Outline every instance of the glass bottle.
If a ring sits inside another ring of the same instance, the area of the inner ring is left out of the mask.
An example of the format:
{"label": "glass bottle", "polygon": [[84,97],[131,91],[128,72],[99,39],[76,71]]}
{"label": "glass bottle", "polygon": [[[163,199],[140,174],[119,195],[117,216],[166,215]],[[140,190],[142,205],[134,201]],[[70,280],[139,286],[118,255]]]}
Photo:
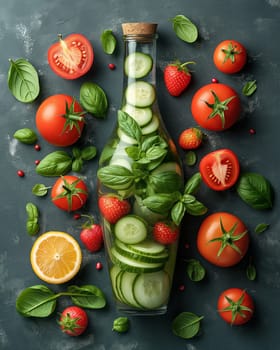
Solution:
{"label": "glass bottle", "polygon": [[182,191],[184,183],[182,166],[174,144],[164,126],[157,101],[156,86],[156,24],[146,23],[123,23],[124,54],[123,95],[115,129],[101,155],[98,173],[98,203],[103,224],[105,247],[113,293],[119,310],[130,313],[147,315],[162,314],[166,312],[171,289],[176,258],[179,235],[179,227],[172,222],[171,215],[172,204],[178,193]]}

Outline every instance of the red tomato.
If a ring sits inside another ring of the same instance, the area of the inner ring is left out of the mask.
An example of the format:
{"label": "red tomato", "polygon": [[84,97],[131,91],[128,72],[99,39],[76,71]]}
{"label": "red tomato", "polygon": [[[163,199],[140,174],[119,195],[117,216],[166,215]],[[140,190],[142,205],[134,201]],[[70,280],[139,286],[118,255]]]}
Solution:
{"label": "red tomato", "polygon": [[83,115],[84,113],[82,108],[78,102],[71,96],[63,94],[60,94],[51,96],[44,100],[37,110],[36,117],[36,126],[42,137],[48,142],[56,146],[69,146],[75,143],[80,137],[85,124]]}
{"label": "red tomato", "polygon": [[84,75],[89,71],[93,64],[94,58],[94,52],[91,44],[87,38],[81,34],[71,34],[64,39],[63,40],[61,35],[59,35],[59,41],[52,45],[50,47],[48,51],[48,61],[51,68],[57,75],[65,79],[75,79],[80,77]]}
{"label": "red tomato", "polygon": [[246,255],[249,245],[249,236],[245,224],[235,215],[225,212],[217,212],[206,217],[203,221],[199,229],[197,236],[197,247],[199,252],[206,260],[215,265],[221,267],[227,267],[235,265]]}
{"label": "red tomato", "polygon": [[80,209],[85,203],[88,197],[88,190],[86,185],[84,181],[77,176],[69,175],[59,177],[52,188],[51,194],[52,202],[59,208],[66,211],[74,211]]}
{"label": "red tomato", "polygon": [[218,191],[222,191],[227,189],[233,186],[237,182],[240,172],[240,165],[237,157],[235,153],[229,149],[219,149],[205,155],[201,160],[199,164],[199,169],[203,180],[207,186],[214,190]]}
{"label": "red tomato", "polygon": [[219,314],[223,320],[232,325],[241,325],[246,323],[252,318],[255,308],[254,303],[252,298],[246,291],[239,288],[229,288],[221,293],[218,299],[217,307]]}
{"label": "red tomato", "polygon": [[222,131],[229,128],[236,123],[239,118],[241,110],[241,103],[238,94],[230,86],[219,83],[213,83],[202,86],[194,95],[191,102],[191,113],[196,122],[203,128],[213,131]]}
{"label": "red tomato", "polygon": [[88,317],[86,313],[81,307],[75,306],[70,306],[66,308],[65,308],[61,314],[60,315],[59,324],[62,331],[67,334],[71,336],[78,336],[85,332],[88,326]]}
{"label": "red tomato", "polygon": [[218,70],[222,71],[224,73],[228,74],[232,74],[238,72],[245,66],[247,59],[247,53],[245,48],[242,44],[235,40],[225,40],[218,44],[214,51],[213,55],[213,59],[214,63]]}

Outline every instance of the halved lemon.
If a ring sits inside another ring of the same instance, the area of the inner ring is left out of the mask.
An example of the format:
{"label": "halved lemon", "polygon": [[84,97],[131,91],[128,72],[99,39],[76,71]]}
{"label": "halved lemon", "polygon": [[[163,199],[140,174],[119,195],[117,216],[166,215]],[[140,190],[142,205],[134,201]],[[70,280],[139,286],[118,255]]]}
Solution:
{"label": "halved lemon", "polygon": [[80,269],[82,258],[82,254],[81,249],[77,241],[68,233],[56,231],[49,231],[37,238],[32,247],[30,255],[31,266],[35,274],[42,280],[51,284],[62,284],[72,279],[77,274]]}

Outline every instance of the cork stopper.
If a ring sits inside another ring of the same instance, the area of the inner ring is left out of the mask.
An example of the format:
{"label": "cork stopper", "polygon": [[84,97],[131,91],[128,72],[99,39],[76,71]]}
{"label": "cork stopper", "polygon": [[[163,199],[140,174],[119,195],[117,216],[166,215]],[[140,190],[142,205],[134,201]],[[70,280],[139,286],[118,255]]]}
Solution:
{"label": "cork stopper", "polygon": [[157,25],[156,23],[136,22],[134,23],[123,23],[122,26],[123,34],[126,35],[136,35],[134,36],[141,35],[153,35],[155,34],[157,29]]}

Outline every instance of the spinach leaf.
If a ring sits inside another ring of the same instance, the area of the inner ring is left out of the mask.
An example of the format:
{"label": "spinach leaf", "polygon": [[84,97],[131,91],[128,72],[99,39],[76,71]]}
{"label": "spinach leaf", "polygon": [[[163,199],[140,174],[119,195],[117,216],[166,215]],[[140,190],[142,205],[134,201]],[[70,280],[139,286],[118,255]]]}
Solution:
{"label": "spinach leaf", "polygon": [[43,184],[35,184],[32,189],[32,193],[37,196],[39,197],[43,197],[43,196],[47,195],[48,191],[51,187],[48,187]]}
{"label": "spinach leaf", "polygon": [[173,24],[173,29],[178,38],[188,43],[192,43],[196,41],[198,37],[198,30],[195,24],[191,22],[188,18],[183,15],[176,15],[175,17],[171,19],[171,20]]}
{"label": "spinach leaf", "polygon": [[256,224],[255,230],[254,228],[255,233],[259,234],[262,233],[268,229],[270,225],[266,223],[261,223],[257,225]]}
{"label": "spinach leaf", "polygon": [[97,309],[103,308],[106,304],[106,300],[103,293],[100,289],[93,285],[84,285],[80,287],[79,286],[75,286],[73,285],[68,287],[68,291],[70,294],[73,303],[76,305],[84,308]]}
{"label": "spinach leaf", "polygon": [[100,39],[102,46],[103,49],[106,54],[113,54],[115,50],[117,42],[112,30],[111,30],[108,29],[103,31],[100,37]]}
{"label": "spinach leaf", "polygon": [[26,59],[21,58],[14,61],[10,59],[10,67],[8,73],[8,78],[7,80],[9,89],[15,98],[21,102],[25,103],[29,103],[34,101],[38,97],[40,90],[38,74],[36,70],[31,63],[29,63]]}
{"label": "spinach leaf", "polygon": [[187,274],[190,279],[191,280],[195,282],[201,281],[205,276],[206,275],[206,271],[204,267],[200,262],[199,260],[195,259],[191,259],[187,260]]}
{"label": "spinach leaf", "polygon": [[172,323],[172,330],[175,335],[182,338],[187,339],[193,338],[193,337],[197,335],[200,329],[200,322],[203,318],[203,316],[200,317],[190,312],[182,312],[176,317],[175,318]]}
{"label": "spinach leaf", "polygon": [[272,208],[273,204],[273,191],[271,185],[267,179],[263,176],[257,173],[248,173],[250,172],[242,174],[240,178],[237,185],[237,191],[241,199],[254,209],[262,210]]}
{"label": "spinach leaf", "polygon": [[90,82],[87,82],[83,83],[80,89],[80,102],[84,109],[90,113],[97,117],[104,117],[107,111],[108,107],[108,102],[106,94],[102,88],[98,85],[94,83]]}

